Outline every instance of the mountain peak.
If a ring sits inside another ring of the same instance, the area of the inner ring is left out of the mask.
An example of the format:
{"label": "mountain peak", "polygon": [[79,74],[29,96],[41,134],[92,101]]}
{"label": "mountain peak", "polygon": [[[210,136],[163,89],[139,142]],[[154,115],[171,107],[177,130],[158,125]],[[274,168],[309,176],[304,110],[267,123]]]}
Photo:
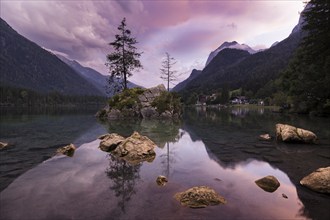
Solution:
{"label": "mountain peak", "polygon": [[205,65],[206,66],[210,63],[213,58],[221,51],[226,48],[235,49],[244,50],[252,54],[256,53],[258,51],[253,50],[252,48],[245,44],[240,44],[236,41],[228,42],[226,41],[217,48],[217,49],[210,53],[210,54]]}

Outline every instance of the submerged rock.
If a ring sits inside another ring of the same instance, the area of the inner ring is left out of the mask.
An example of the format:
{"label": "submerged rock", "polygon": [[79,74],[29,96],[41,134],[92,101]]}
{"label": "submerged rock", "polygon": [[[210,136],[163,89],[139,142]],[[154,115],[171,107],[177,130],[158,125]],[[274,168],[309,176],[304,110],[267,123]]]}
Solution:
{"label": "submerged rock", "polygon": [[300,182],[300,184],[314,191],[322,193],[326,193],[330,194],[330,167],[325,167],[327,168],[320,168],[310,174],[302,179]]}
{"label": "submerged rock", "polygon": [[125,138],[115,133],[110,133],[112,134],[106,134],[99,137],[100,138],[97,138],[103,140],[100,143],[99,148],[102,150],[107,152],[115,150],[119,144],[121,144],[125,139]]}
{"label": "submerged rock", "polygon": [[285,124],[276,124],[276,139],[279,140],[286,142],[292,142],[311,143],[316,143],[317,139],[317,137],[313,132],[299,128],[297,128],[293,126]]}
{"label": "submerged rock", "polygon": [[73,157],[74,153],[76,149],[76,148],[73,144],[69,144],[69,145],[61,147],[57,149],[56,154],[61,154],[71,157]]}
{"label": "submerged rock", "polygon": [[154,150],[156,144],[147,137],[141,135],[137,132],[134,132],[131,136],[125,139],[121,136],[117,134],[102,135],[100,138],[102,139],[100,145],[100,149],[107,151],[111,151],[111,154],[115,156],[123,159],[127,161],[132,164],[137,164],[144,161],[152,162],[155,158],[156,154]]}
{"label": "submerged rock", "polygon": [[156,182],[159,186],[165,186],[168,181],[168,179],[164,176],[161,175],[157,177]]}
{"label": "submerged rock", "polygon": [[0,142],[0,150],[7,148],[9,145],[9,144],[4,142]]}
{"label": "submerged rock", "polygon": [[276,191],[280,184],[276,177],[272,176],[269,175],[269,176],[264,177],[255,181],[256,184],[262,189],[267,192],[272,192]]}
{"label": "submerged rock", "polygon": [[263,135],[259,135],[259,140],[266,141],[268,141],[272,139],[272,137],[268,134],[261,134]]}
{"label": "submerged rock", "polygon": [[224,198],[218,194],[212,189],[206,186],[201,186],[197,187],[193,187],[189,189],[184,192],[176,193],[174,197],[181,203],[181,205],[190,207],[191,208],[204,208],[210,205],[212,205],[225,204],[226,202],[225,198]]}

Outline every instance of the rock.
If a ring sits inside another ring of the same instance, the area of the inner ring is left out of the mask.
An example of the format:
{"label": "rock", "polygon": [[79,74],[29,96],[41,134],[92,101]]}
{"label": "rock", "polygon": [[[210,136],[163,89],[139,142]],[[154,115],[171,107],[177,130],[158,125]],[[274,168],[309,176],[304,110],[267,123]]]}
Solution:
{"label": "rock", "polygon": [[226,200],[212,189],[206,186],[201,186],[197,187],[193,187],[189,189],[184,192],[178,193],[176,193],[174,197],[181,203],[181,205],[190,207],[191,208],[204,208],[210,205],[212,205],[225,204]]}
{"label": "rock", "polygon": [[102,141],[100,143],[99,148],[102,150],[107,152],[115,150],[119,144],[121,144],[125,139],[125,138],[115,133],[110,133],[112,134],[106,134],[99,137]]}
{"label": "rock", "polygon": [[277,190],[277,189],[280,185],[279,181],[273,176],[267,176],[255,181],[256,184],[265,191],[268,192],[273,192]]}
{"label": "rock", "polygon": [[170,111],[166,110],[165,112],[161,113],[160,118],[164,119],[168,119],[173,118],[172,113]]}
{"label": "rock", "polygon": [[120,110],[116,109],[112,109],[108,111],[107,118],[111,120],[116,119],[122,118],[122,114],[121,114]]}
{"label": "rock", "polygon": [[326,193],[330,194],[330,166],[325,168],[320,168],[310,174],[302,179],[300,182],[300,184],[314,191],[322,193]]}
{"label": "rock", "polygon": [[283,124],[276,124],[276,139],[279,140],[286,142],[291,142],[310,143],[316,143],[317,139],[317,137],[313,132],[299,128],[294,127],[294,126]]}
{"label": "rock", "polygon": [[156,181],[157,185],[161,186],[165,186],[168,181],[168,179],[164,176],[161,175],[157,177]]}
{"label": "rock", "polygon": [[57,149],[56,154],[61,154],[71,157],[73,157],[74,153],[76,149],[76,148],[73,144],[69,144],[71,145],[64,146]]}
{"label": "rock", "polygon": [[266,141],[268,141],[272,139],[272,137],[268,134],[263,134],[259,136],[259,140]]}
{"label": "rock", "polygon": [[136,164],[141,162],[144,161],[152,162],[155,158],[156,154],[154,150],[156,146],[156,144],[147,137],[145,136],[140,135],[138,132],[134,132],[131,136],[122,141],[117,147],[116,149],[111,152],[114,156],[120,157],[124,159],[132,164]]}
{"label": "rock", "polygon": [[0,150],[7,148],[8,148],[9,144],[4,142],[0,142]]}
{"label": "rock", "polygon": [[159,115],[155,108],[150,106],[148,107],[146,107],[141,109],[141,113],[143,118],[157,118]]}

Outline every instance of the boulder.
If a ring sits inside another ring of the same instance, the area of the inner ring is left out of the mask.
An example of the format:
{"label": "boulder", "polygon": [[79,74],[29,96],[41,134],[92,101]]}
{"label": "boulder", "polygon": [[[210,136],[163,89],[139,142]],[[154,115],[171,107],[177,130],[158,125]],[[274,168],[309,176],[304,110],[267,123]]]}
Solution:
{"label": "boulder", "polygon": [[119,119],[123,117],[121,112],[119,111],[121,110],[116,109],[112,109],[108,111],[107,118],[110,120]]}
{"label": "boulder", "polygon": [[146,107],[141,109],[141,113],[143,118],[155,118],[159,117],[159,114],[154,107],[148,106],[150,107]]}
{"label": "boulder", "polygon": [[7,148],[9,145],[9,144],[4,142],[0,142],[0,150]]}
{"label": "boulder", "polygon": [[326,193],[330,194],[330,166],[325,168],[320,168],[310,174],[302,179],[300,182],[300,184],[314,191],[322,193]]}
{"label": "boulder", "polygon": [[290,142],[311,143],[316,143],[317,141],[317,137],[313,132],[299,128],[297,128],[293,126],[285,124],[276,124],[276,139],[282,141],[286,142]]}
{"label": "boulder", "polygon": [[218,194],[212,189],[206,186],[200,186],[196,187],[193,187],[183,192],[177,193],[176,193],[174,197],[181,203],[181,205],[190,207],[191,208],[204,208],[210,205],[212,205],[225,204],[226,202],[225,198],[224,198]]}
{"label": "boulder", "polygon": [[268,134],[261,134],[263,135],[259,135],[259,140],[266,141],[268,141],[272,139],[272,137]]}
{"label": "boulder", "polygon": [[164,176],[161,175],[157,177],[156,181],[157,185],[161,186],[165,186],[168,181],[168,179]]}
{"label": "boulder", "polygon": [[69,144],[69,145],[64,146],[57,149],[56,154],[61,154],[71,157],[73,157],[74,153],[76,149],[76,148],[73,144]]}
{"label": "boulder", "polygon": [[138,132],[134,132],[131,136],[122,141],[111,153],[115,156],[122,158],[132,164],[137,164],[143,161],[145,161],[152,162],[155,158],[156,154],[154,150],[156,146],[156,144],[147,137],[145,136],[140,135]]}
{"label": "boulder", "polygon": [[267,192],[272,192],[276,191],[280,184],[276,177],[272,176],[269,175],[269,176],[264,177],[255,181],[256,184],[262,189]]}
{"label": "boulder", "polygon": [[112,134],[106,134],[99,137],[101,140],[99,147],[102,150],[108,152],[115,150],[119,144],[121,144],[125,139],[125,138],[115,133],[110,133]]}

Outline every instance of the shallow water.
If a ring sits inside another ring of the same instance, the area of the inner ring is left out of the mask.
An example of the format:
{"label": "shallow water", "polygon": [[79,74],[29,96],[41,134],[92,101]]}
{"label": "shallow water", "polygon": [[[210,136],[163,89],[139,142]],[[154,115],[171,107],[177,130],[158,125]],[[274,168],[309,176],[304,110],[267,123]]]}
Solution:
{"label": "shallow water", "polygon": [[[74,138],[83,142],[76,151],[73,158],[62,156],[55,156],[36,166],[17,178],[0,193],[0,219],[329,219],[330,213],[328,207],[330,196],[315,193],[299,185],[299,180],[318,167],[329,166],[330,137],[328,124],[330,120],[297,116],[287,116],[274,114],[267,110],[235,109],[200,109],[187,109],[183,122],[139,121],[120,121],[103,124],[95,123]],[[157,144],[155,160],[151,163],[145,162],[135,166],[121,160],[117,160],[107,153],[98,149],[99,141],[94,139],[105,130],[127,136],[135,130],[149,137]],[[274,141],[262,142],[257,139],[258,135],[266,132],[272,134],[275,126],[279,121],[314,130],[320,138],[320,144],[315,146],[281,144]],[[227,204],[198,209],[183,207],[173,197],[175,193],[200,185],[205,185],[214,189],[227,200]],[[265,192],[256,185],[254,181],[267,175],[274,175],[282,185],[273,193]],[[170,180],[166,186],[160,187],[155,182],[158,175],[165,175]],[[91,140],[84,139],[85,135],[94,136]],[[288,195],[286,200],[282,194]]]}

